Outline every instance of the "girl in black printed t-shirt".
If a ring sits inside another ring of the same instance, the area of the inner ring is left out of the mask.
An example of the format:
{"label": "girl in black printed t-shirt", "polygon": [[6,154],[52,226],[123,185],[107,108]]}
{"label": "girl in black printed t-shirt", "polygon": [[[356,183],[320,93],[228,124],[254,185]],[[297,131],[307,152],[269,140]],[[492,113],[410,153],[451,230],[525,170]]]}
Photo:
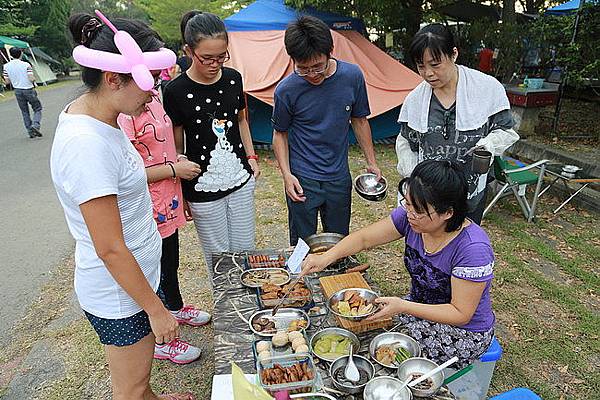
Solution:
{"label": "girl in black printed t-shirt", "polygon": [[164,93],[164,107],[173,122],[175,139],[178,153],[199,164],[202,171],[198,177],[187,181],[182,181],[184,198],[188,203],[210,272],[213,252],[252,250],[255,246],[255,225],[254,194],[255,180],[260,173],[246,117],[242,78],[239,72],[223,65],[229,58],[227,33],[223,21],[213,14],[191,11],[182,17],[181,27],[185,50],[192,63],[191,67],[168,85]]}

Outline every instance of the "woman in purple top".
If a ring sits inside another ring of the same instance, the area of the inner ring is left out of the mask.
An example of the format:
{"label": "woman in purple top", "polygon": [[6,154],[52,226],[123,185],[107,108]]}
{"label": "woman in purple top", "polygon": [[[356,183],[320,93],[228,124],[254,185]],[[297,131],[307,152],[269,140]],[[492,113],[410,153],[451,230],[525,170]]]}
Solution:
{"label": "woman in purple top", "polygon": [[411,277],[411,292],[406,298],[394,297],[381,297],[377,301],[382,308],[369,320],[378,320],[398,315],[408,334],[420,342],[425,356],[440,364],[454,356],[459,357],[458,367],[462,368],[479,358],[488,348],[492,339],[495,319],[491,306],[490,289],[493,276],[494,254],[488,237],[481,227],[466,218],[468,184],[459,164],[451,161],[428,160],[419,164],[409,177],[400,182],[400,190],[404,198],[402,207],[395,209],[389,217],[349,235],[323,255],[309,255],[303,265],[303,274],[320,271],[340,258],[405,237],[405,246],[404,262]]}

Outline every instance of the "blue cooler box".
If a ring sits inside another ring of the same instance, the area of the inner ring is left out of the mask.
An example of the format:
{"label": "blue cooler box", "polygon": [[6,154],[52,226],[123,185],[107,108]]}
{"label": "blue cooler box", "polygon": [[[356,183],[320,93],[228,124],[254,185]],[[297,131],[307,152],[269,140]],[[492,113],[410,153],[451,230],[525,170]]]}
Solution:
{"label": "blue cooler box", "polygon": [[[494,337],[487,351],[478,361],[474,362],[471,370],[447,385],[451,392],[455,395],[458,400],[483,400],[487,399],[487,395],[495,367],[496,362],[502,357],[502,349],[496,338]],[[446,379],[458,371],[456,369],[448,368],[443,371]]]}
{"label": "blue cooler box", "polygon": [[525,388],[516,388],[502,394],[490,398],[490,400],[542,400],[540,397],[530,390]]}

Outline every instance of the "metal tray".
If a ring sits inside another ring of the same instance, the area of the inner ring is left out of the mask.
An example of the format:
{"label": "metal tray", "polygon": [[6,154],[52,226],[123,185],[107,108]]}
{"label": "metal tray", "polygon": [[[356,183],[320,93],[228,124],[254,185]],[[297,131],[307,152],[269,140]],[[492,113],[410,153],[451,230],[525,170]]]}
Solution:
{"label": "metal tray", "polygon": [[272,271],[284,274],[287,276],[286,280],[278,284],[284,285],[290,282],[290,276],[289,272],[285,269],[281,268],[257,268],[255,269],[248,269],[243,272],[240,276],[240,281],[242,285],[247,287],[254,288],[259,288],[264,284],[248,284],[244,282],[244,278],[249,275],[255,273],[263,273],[261,272],[267,273]]}
{"label": "metal tray", "polygon": [[[306,355],[306,354],[310,355],[310,349],[309,345],[310,343],[306,333],[301,331],[306,343],[307,347],[309,347],[309,351],[302,353],[295,353],[290,342],[286,345],[281,347],[274,347],[271,342],[271,358],[277,358],[277,357],[293,355],[295,354],[299,356]],[[257,364],[259,360],[258,359],[257,344],[262,341],[270,341],[270,338],[261,338],[256,340],[252,344],[252,348],[255,364]]]}
{"label": "metal tray", "polygon": [[[268,392],[272,394],[278,391],[286,390],[292,393],[292,394],[313,391],[318,377],[318,372],[314,365],[312,358],[309,354],[303,353],[305,354],[296,354],[285,356],[274,357],[257,362],[257,371],[259,383]],[[261,378],[261,372],[265,369],[273,367],[276,364],[287,367],[297,363],[306,364],[308,368],[313,374],[313,379],[303,381],[272,385],[264,384]]]}
{"label": "metal tray", "polygon": [[[273,251],[265,251],[259,252],[259,251],[246,254],[244,262],[245,269],[268,268],[282,268],[287,269],[286,265],[290,254],[289,252],[283,251],[271,250]],[[261,261],[253,261],[253,257],[261,257],[265,259]]]}
{"label": "metal tray", "polygon": [[[291,308],[296,308],[304,310],[308,310],[315,306],[315,303],[313,297],[313,292],[311,288],[306,279],[303,279],[304,286],[308,289],[310,295],[302,297],[292,297],[288,296],[282,305],[282,307]],[[263,300],[261,296],[261,287],[256,288],[258,303],[260,309],[272,309],[278,304],[281,299],[279,298],[275,299]],[[293,305],[298,302],[303,302],[303,305]]]}
{"label": "metal tray", "polygon": [[299,331],[303,332],[310,327],[310,319],[305,311],[295,308],[280,308],[277,312],[275,316],[271,316],[271,309],[260,310],[252,314],[248,320],[251,331],[258,336],[271,337],[276,333],[269,334],[256,331],[252,326],[252,322],[258,318],[265,317],[274,320],[276,330],[287,330],[287,329],[292,320],[302,319],[307,321],[307,327]]}

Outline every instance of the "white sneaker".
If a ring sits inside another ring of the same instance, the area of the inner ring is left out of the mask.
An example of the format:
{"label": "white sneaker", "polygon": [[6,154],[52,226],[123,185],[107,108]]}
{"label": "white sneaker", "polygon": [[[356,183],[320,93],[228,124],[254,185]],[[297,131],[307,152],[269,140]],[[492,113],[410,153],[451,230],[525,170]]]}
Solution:
{"label": "white sneaker", "polygon": [[204,311],[198,309],[191,305],[187,305],[178,311],[171,311],[172,314],[176,319],[179,324],[185,324],[196,327],[204,325],[211,321],[211,315]]}
{"label": "white sneaker", "polygon": [[161,344],[155,344],[154,353],[154,358],[161,360],[169,360],[177,364],[188,364],[198,359],[201,355],[201,350],[185,341],[184,341],[177,338],[168,343],[160,345]]}

